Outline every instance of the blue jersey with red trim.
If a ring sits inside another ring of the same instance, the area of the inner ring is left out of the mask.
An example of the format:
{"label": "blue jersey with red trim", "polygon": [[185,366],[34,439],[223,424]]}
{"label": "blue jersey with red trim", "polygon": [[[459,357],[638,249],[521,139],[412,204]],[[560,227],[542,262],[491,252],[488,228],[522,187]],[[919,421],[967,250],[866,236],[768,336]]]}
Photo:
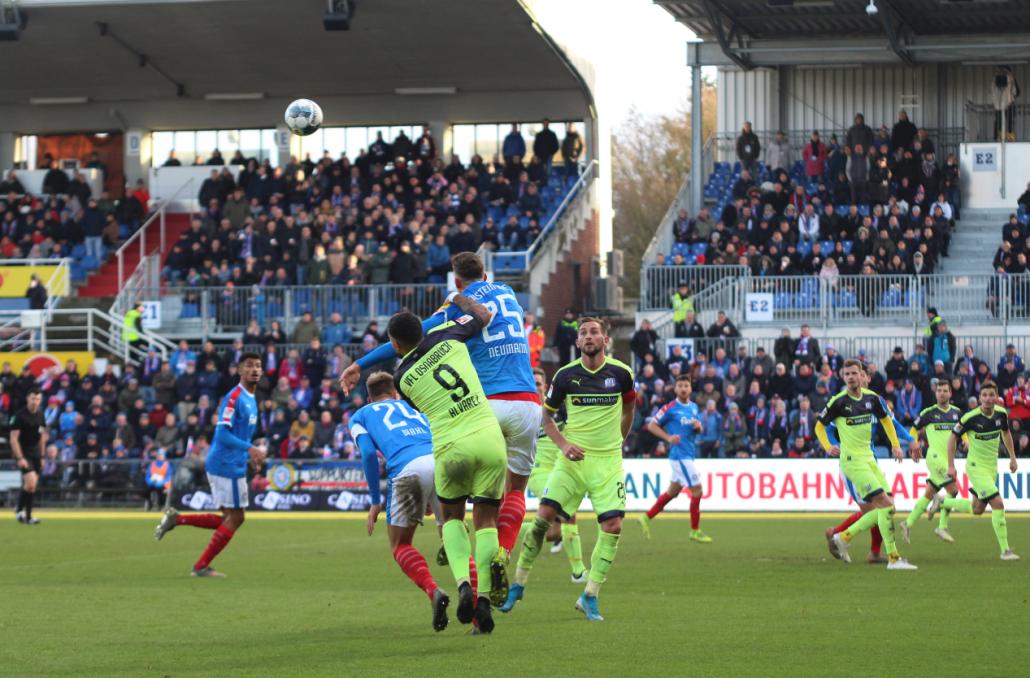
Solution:
{"label": "blue jersey with red trim", "polygon": [[[206,469],[209,474],[231,478],[240,478],[245,476],[249,458],[249,446],[257,426],[258,418],[258,407],[255,397],[244,389],[241,385],[236,385],[222,400],[219,406],[215,435],[206,459]],[[227,427],[227,432],[248,445],[243,450],[220,444],[217,427]]]}
{"label": "blue jersey with red trim", "polygon": [[[524,313],[512,289],[507,284],[481,281],[472,284],[463,290],[464,295],[487,307],[494,315],[489,325],[465,343],[487,396],[508,393],[522,393],[537,394],[530,357],[529,347],[524,325]],[[447,320],[455,320],[465,314],[456,305],[449,304],[437,311]]]}
{"label": "blue jersey with red trim", "polygon": [[694,423],[699,421],[700,415],[698,406],[694,402],[682,403],[678,399],[664,405],[654,416],[652,420],[670,435],[679,435],[681,439],[680,444],[669,447],[669,459],[681,459],[692,460],[696,458],[696,441],[698,434],[694,427]]}
{"label": "blue jersey with red trim", "polygon": [[387,475],[391,479],[412,460],[425,455],[431,455],[433,451],[430,429],[424,415],[401,400],[386,399],[369,404],[359,409],[350,419],[350,432],[356,443],[366,434],[385,459]]}

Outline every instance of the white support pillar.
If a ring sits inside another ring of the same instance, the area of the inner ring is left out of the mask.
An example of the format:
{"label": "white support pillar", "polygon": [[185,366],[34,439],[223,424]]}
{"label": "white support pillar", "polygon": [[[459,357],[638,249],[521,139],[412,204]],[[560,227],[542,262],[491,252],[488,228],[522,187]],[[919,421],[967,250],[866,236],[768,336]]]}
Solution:
{"label": "white support pillar", "polygon": [[[426,123],[429,127],[437,146],[437,155],[443,160],[445,164],[449,162],[450,155],[453,153],[453,136],[451,130],[451,125],[449,121],[431,120]],[[461,158],[462,162],[468,163],[471,158]]]}
{"label": "white support pillar", "polygon": [[123,169],[126,185],[133,186],[140,179],[147,180],[149,170],[153,163],[152,134],[147,130],[131,128],[124,133],[124,146]]}
{"label": "white support pillar", "polygon": [[703,135],[702,94],[701,53],[700,42],[688,43],[688,64],[691,68],[691,139],[692,143],[690,192],[691,200],[690,212],[696,215],[703,205],[703,186],[705,170],[702,166]]}

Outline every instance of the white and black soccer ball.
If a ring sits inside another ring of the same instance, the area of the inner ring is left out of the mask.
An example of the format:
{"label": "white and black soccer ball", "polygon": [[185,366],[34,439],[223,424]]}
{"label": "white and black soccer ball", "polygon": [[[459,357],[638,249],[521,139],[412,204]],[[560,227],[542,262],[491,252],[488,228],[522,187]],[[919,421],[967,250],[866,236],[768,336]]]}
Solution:
{"label": "white and black soccer ball", "polygon": [[323,113],[319,105],[310,99],[298,99],[289,104],[284,115],[285,122],[294,135],[305,136],[312,134],[321,127],[323,120]]}

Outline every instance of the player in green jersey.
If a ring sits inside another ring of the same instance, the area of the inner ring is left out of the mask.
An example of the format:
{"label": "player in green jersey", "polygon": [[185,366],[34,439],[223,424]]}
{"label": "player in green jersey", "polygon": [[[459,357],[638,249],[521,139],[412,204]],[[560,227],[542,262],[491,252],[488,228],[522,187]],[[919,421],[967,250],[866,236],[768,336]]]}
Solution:
{"label": "player in green jersey", "polygon": [[551,383],[544,408],[553,414],[564,406],[567,418],[565,429],[561,432],[551,417],[544,417],[544,428],[561,453],[548,479],[536,518],[525,536],[513,584],[502,611],[510,611],[522,596],[533,564],[540,551],[545,534],[558,516],[570,518],[585,496],[589,496],[601,530],[593,551],[587,585],[575,606],[589,621],[604,621],[598,610],[598,593],[616,555],[625,509],[625,479],[621,455],[623,442],[631,427],[635,408],[635,392],[632,372],[624,363],[606,356],[607,334],[603,320],[586,317],[579,322],[577,342],[583,357],[559,369]]}
{"label": "player in green jersey", "polygon": [[[948,457],[947,448],[952,430],[961,418],[961,411],[951,404],[952,390],[950,382],[946,379],[940,379],[935,388],[936,404],[921,411],[913,423],[911,431],[913,438],[919,440],[921,434],[927,441],[926,461],[928,476],[924,493],[916,502],[914,509],[900,525],[902,537],[905,543],[910,543],[912,527],[938,493],[943,489],[953,498],[958,494],[957,486],[954,477],[948,474]],[[935,534],[944,541],[950,543],[955,541],[948,531],[950,511],[946,509],[941,512],[940,523],[934,530]]]}
{"label": "player in green jersey", "polygon": [[[879,421],[891,444],[893,457],[900,462],[904,457],[891,417],[877,393],[862,387],[862,364],[855,359],[845,360],[841,373],[847,388],[830,399],[818,418],[815,432],[827,455],[840,458],[841,472],[855,487],[863,500],[873,507],[846,530],[832,536],[833,544],[844,562],[851,563],[848,548],[853,537],[875,525],[879,527],[888,555],[888,570],[911,570],[919,569],[900,556],[894,537],[894,506],[887,481],[871,450],[872,425],[874,418]],[[831,445],[825,427],[835,422],[841,446]]]}
{"label": "player in green jersey", "polygon": [[1010,458],[1009,469],[1014,474],[1018,469],[1013,441],[1008,428],[1007,410],[997,405],[998,389],[994,382],[986,381],[981,386],[979,397],[980,406],[964,415],[954,427],[948,442],[948,476],[957,478],[954,461],[959,439],[964,435],[968,436],[968,451],[966,461],[966,470],[973,499],[935,498],[928,510],[931,516],[941,508],[981,515],[990,505],[993,527],[1000,547],[1002,560],[1013,561],[1021,559],[1009,546],[1004,505],[998,490],[998,464],[999,438],[1004,444]]}
{"label": "player in green jersey", "polygon": [[[559,517],[547,532],[545,539],[555,544],[552,554],[564,549],[569,562],[572,583],[584,583],[586,579],[586,570],[582,557],[582,548],[575,512],[567,519]],[[560,453],[557,447],[542,428],[537,443],[537,450],[532,471],[528,483],[528,488],[538,498],[543,497],[548,477],[552,471]],[[547,385],[545,372],[537,367],[534,371],[534,378],[542,403],[546,400]],[[560,430],[564,428],[564,420],[558,424]],[[564,419],[564,415],[559,412],[559,418]]]}
{"label": "player in green jersey", "polygon": [[494,629],[489,595],[480,595],[475,601],[470,581],[469,560],[472,549],[464,521],[466,501],[473,503],[472,519],[475,532],[475,559],[479,585],[490,582],[489,594],[507,598],[507,579],[503,568],[492,567],[492,561],[499,548],[496,523],[503,488],[506,463],[506,448],[502,432],[489,404],[464,342],[488,325],[492,315],[487,308],[462,295],[452,295],[454,303],[467,314],[435,327],[424,337],[420,319],[410,312],[397,313],[388,324],[388,336],[402,361],[394,376],[398,393],[413,406],[425,414],[433,437],[434,481],[444,520],[443,539],[450,567],[458,585],[459,601],[456,617],[464,625],[476,620],[480,632],[489,633]]}

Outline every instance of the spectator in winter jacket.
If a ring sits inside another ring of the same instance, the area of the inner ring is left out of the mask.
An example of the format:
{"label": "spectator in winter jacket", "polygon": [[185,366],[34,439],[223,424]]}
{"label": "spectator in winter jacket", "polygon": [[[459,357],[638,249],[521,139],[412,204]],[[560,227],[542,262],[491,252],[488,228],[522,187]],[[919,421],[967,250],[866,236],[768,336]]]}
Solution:
{"label": "spectator in winter jacket", "polygon": [[865,200],[866,196],[866,186],[869,176],[869,167],[868,158],[865,152],[866,147],[859,143],[855,145],[851,151],[847,164],[847,176],[851,189],[851,203],[856,204]]}
{"label": "spectator in winter jacket", "polygon": [[502,145],[502,155],[505,165],[515,162],[515,157],[520,159],[526,157],[526,148],[525,141],[520,132],[518,124],[513,123],[510,132],[504,139]]}
{"label": "spectator in winter jacket", "polygon": [[957,355],[956,344],[956,340],[954,336],[948,328],[947,323],[942,321],[938,324],[935,335],[931,339],[931,348],[929,359],[934,362],[941,360],[949,369]]}
{"label": "spectator in winter jacket", "polygon": [[806,176],[809,181],[814,182],[822,181],[826,174],[828,155],[828,149],[826,145],[821,142],[818,131],[813,131],[811,135],[810,142],[803,148],[803,158]]}
{"label": "spectator in winter jacket", "polygon": [[999,361],[998,366],[998,372],[1000,373],[1003,369],[1006,363],[1010,362],[1014,364],[1015,370],[1017,373],[1021,373],[1025,371],[1025,368],[1023,360],[1017,353],[1015,345],[1010,343],[1007,346],[1004,354]]}
{"label": "spectator in winter jacket", "polygon": [[753,132],[751,122],[747,120],[743,126],[741,134],[738,137],[736,143],[736,153],[742,167],[753,173],[756,168],[756,164],[761,150],[761,145],[757,135]]}
{"label": "spectator in winter jacket", "polygon": [[553,158],[560,148],[558,139],[555,133],[549,128],[550,120],[545,118],[542,123],[542,129],[535,136],[533,146],[533,156],[541,159],[545,164],[547,168],[547,173],[550,174]]}
{"label": "spectator in winter jacket", "polygon": [[789,173],[792,168],[792,149],[789,142],[782,131],[778,131],[766,151],[766,163],[770,169],[775,172],[782,169]]}
{"label": "spectator in winter jacket", "polygon": [[921,391],[917,389],[911,380],[905,380],[903,388],[896,395],[896,401],[895,414],[900,422],[910,427],[914,420],[923,409],[923,400]]}
{"label": "spectator in winter jacket", "polygon": [[574,310],[567,307],[555,330],[552,342],[553,346],[558,350],[559,358],[559,365],[564,366],[573,360],[573,353],[578,336],[578,324]]}
{"label": "spectator in winter jacket", "polygon": [[895,152],[899,149],[911,149],[917,130],[916,126],[910,121],[906,110],[903,109],[899,111],[898,120],[894,125],[891,132],[891,145]]}
{"label": "spectator in winter jacket", "polygon": [[579,134],[572,123],[568,123],[566,134],[562,141],[561,150],[567,179],[573,177],[578,173],[577,165],[584,150],[584,144]]}
{"label": "spectator in winter jacket", "polygon": [[299,344],[309,344],[311,340],[320,336],[321,330],[318,324],[315,320],[311,311],[304,311],[302,318],[295,327],[292,336],[292,343]]}
{"label": "spectator in winter jacket", "polygon": [[858,145],[867,150],[874,142],[874,135],[872,129],[865,124],[864,115],[861,113],[856,113],[854,120],[854,124],[848,129],[845,140],[845,146],[849,148],[854,152],[858,152]]}

